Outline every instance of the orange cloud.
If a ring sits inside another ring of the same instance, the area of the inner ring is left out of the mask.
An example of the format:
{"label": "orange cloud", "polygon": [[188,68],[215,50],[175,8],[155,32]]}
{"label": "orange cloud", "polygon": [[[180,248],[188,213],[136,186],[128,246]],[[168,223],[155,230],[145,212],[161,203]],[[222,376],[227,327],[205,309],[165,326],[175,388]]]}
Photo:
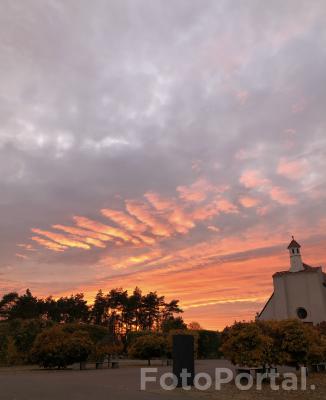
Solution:
{"label": "orange cloud", "polygon": [[106,247],[104,242],[112,240],[112,238],[104,234],[75,227],[67,226],[58,224],[56,225],[52,225],[52,228],[57,230],[61,230],[72,235],[78,236],[82,237],[85,242],[92,245],[102,248]]}
{"label": "orange cloud", "polygon": [[150,228],[153,234],[163,237],[170,237],[173,233],[173,229],[167,224],[166,224],[160,219],[153,215],[149,208],[146,204],[139,202],[131,200],[126,200],[126,208],[128,212]]}
{"label": "orange cloud", "polygon": [[72,237],[52,232],[34,228],[31,231],[39,235],[44,236],[56,242],[62,246],[79,248],[86,249],[90,249],[90,246],[84,242],[78,240],[74,237]]}
{"label": "orange cloud", "polygon": [[156,193],[150,192],[144,195],[145,197],[151,204],[159,213],[160,217],[163,217],[173,227],[175,231],[182,234],[186,233],[195,226],[194,222],[192,221],[190,217],[178,203],[174,199],[167,199],[163,197]]}
{"label": "orange cloud", "polygon": [[62,252],[68,248],[67,246],[61,245],[50,240],[48,240],[41,238],[37,236],[33,236],[31,239],[39,244],[44,247],[50,250],[57,252]]}
{"label": "orange cloud", "polygon": [[201,202],[206,199],[207,195],[207,193],[211,191],[214,187],[205,179],[201,178],[192,184],[188,186],[178,186],[176,190],[179,192],[179,197],[183,200],[189,202]]}
{"label": "orange cloud", "polygon": [[125,241],[126,242],[131,242],[136,244],[140,242],[123,230],[113,227],[85,217],[79,216],[74,216],[73,218],[76,223],[79,227],[87,229],[92,231],[101,233],[112,237],[113,238]]}
{"label": "orange cloud", "polygon": [[103,215],[111,220],[125,229],[129,231],[140,233],[146,231],[147,227],[146,225],[140,222],[135,218],[131,216],[124,212],[110,209],[102,209],[101,211],[102,215]]}
{"label": "orange cloud", "polygon": [[103,258],[100,262],[101,265],[109,265],[113,270],[121,269],[125,269],[138,267],[145,266],[149,266],[158,260],[162,253],[160,249],[156,249],[152,251],[134,252],[134,254],[115,257],[109,256]]}
{"label": "orange cloud", "polygon": [[197,208],[193,210],[191,214],[193,219],[196,220],[203,221],[211,218],[218,215],[219,214],[219,210],[217,206],[215,201]]}

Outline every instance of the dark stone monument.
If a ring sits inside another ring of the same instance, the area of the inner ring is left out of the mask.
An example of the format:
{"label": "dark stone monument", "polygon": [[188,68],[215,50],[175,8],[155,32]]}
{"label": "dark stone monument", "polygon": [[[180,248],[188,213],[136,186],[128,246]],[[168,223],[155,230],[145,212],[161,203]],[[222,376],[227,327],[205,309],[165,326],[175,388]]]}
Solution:
{"label": "dark stone monument", "polygon": [[191,335],[184,335],[180,334],[173,336],[173,374],[177,377],[178,381],[178,387],[182,387],[182,381],[181,374],[183,369],[186,369],[190,376],[187,377],[187,386],[193,386],[195,370],[194,365],[194,337]]}

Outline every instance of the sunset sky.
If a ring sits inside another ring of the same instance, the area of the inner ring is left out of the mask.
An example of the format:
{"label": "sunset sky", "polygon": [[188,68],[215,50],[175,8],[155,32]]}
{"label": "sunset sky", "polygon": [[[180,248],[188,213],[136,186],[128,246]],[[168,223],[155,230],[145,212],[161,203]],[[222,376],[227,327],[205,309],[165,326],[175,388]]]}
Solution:
{"label": "sunset sky", "polygon": [[325,0],[222,1],[210,0],[44,0],[12,1],[2,0],[0,6],[0,295],[13,290],[22,292],[28,287],[37,296],[60,296],[83,291],[90,303],[99,288],[105,291],[117,287],[132,290],[137,285],[144,291],[156,290],[169,299],[180,299],[186,322],[197,321],[207,329],[220,329],[236,320],[252,319],[272,293],[272,273],[290,268],[287,247],[292,234],[301,245],[304,261],[313,266],[326,265],[326,10]]}

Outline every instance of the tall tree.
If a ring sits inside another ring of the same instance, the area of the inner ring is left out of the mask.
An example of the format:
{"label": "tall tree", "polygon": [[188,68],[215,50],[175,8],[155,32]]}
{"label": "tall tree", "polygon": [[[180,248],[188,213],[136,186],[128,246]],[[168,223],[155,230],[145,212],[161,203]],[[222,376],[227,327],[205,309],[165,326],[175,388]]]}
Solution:
{"label": "tall tree", "polygon": [[100,325],[104,325],[107,323],[108,299],[103,293],[100,289],[96,295],[94,303],[91,312],[91,321],[95,324]]}
{"label": "tall tree", "polygon": [[16,304],[19,298],[19,296],[17,292],[11,292],[9,293],[4,295],[1,301],[0,302],[0,319],[6,319],[4,320],[10,319],[11,313],[13,308]]}
{"label": "tall tree", "polygon": [[40,315],[40,311],[39,306],[38,299],[32,295],[31,291],[28,288],[25,293],[17,298],[14,303],[10,311],[10,319],[19,318],[25,319],[38,318]]}

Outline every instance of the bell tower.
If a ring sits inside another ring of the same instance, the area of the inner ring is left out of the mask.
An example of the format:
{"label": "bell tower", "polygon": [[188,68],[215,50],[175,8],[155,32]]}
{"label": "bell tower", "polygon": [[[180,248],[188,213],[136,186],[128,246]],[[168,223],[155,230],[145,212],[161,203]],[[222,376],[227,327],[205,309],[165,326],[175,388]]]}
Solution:
{"label": "bell tower", "polygon": [[301,247],[299,243],[295,241],[294,237],[292,235],[292,240],[288,247],[290,258],[290,272],[294,272],[303,271],[304,269],[303,263],[302,260],[300,250]]}

